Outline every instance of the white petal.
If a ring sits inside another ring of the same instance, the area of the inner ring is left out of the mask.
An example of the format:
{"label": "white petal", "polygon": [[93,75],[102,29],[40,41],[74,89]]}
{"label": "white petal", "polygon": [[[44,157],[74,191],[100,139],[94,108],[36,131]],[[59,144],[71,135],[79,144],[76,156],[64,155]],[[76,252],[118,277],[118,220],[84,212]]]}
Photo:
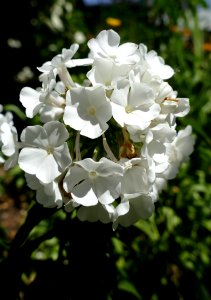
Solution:
{"label": "white petal", "polygon": [[126,108],[122,106],[115,103],[111,103],[112,109],[113,118],[115,119],[118,124],[122,127],[124,127],[125,123],[125,120],[127,115],[125,109]]}
{"label": "white petal", "polygon": [[50,146],[55,147],[59,146],[65,142],[68,139],[69,135],[68,131],[62,123],[58,121],[51,121],[47,123],[43,125],[43,127],[46,133],[49,143]]}
{"label": "white petal", "polygon": [[108,128],[108,127],[107,123],[99,124],[94,124],[94,125],[89,122],[86,122],[81,130],[80,134],[90,138],[93,139],[97,138],[103,134]]}
{"label": "white petal", "polygon": [[86,158],[80,161],[75,162],[75,164],[79,165],[88,172],[90,172],[96,170],[101,163],[99,162],[97,162],[90,158]]}
{"label": "white petal", "polygon": [[116,174],[121,175],[123,174],[123,167],[117,163],[114,162],[104,157],[102,157],[99,162],[102,164],[99,164],[97,168],[97,172],[102,176],[107,177],[108,175],[112,175]]}
{"label": "white petal", "polygon": [[90,180],[86,179],[81,183],[73,188],[72,192],[72,196],[75,202],[84,206],[92,206],[97,204],[98,202],[98,200],[93,190],[91,185]]}
{"label": "white petal", "polygon": [[62,172],[70,165],[72,161],[69,150],[67,143],[64,143],[64,144],[54,149],[53,153],[52,153],[59,167],[61,172]]}
{"label": "white petal", "polygon": [[76,106],[66,106],[64,113],[63,119],[65,124],[69,125],[71,127],[76,130],[80,130],[85,126],[86,122],[78,115],[77,108]]}
{"label": "white petal", "polygon": [[43,150],[44,149],[31,148],[25,147],[27,148],[24,148],[20,151],[19,158],[18,162],[21,169],[25,171],[27,173],[35,175],[39,167],[46,158],[48,156],[47,151]]}
{"label": "white petal", "polygon": [[42,149],[32,148],[27,148],[27,147],[22,149],[20,153],[18,162],[21,169],[30,174],[34,174],[40,180],[44,183],[49,183],[55,179],[56,177],[60,175],[60,173],[58,170],[58,166],[54,159],[52,155],[49,155],[46,151]]}
{"label": "white petal", "polygon": [[[120,216],[118,220],[119,224],[120,224],[126,227],[131,225],[138,221],[140,219],[145,219],[149,218],[152,214],[154,210],[154,204],[151,197],[149,196],[139,195],[141,196],[139,196],[135,198],[129,199],[130,207],[130,209],[128,213],[122,216]],[[127,200],[126,198],[124,201]]]}
{"label": "white petal", "polygon": [[97,205],[89,207],[85,207],[81,206],[78,211],[77,215],[80,220],[83,221],[95,222],[99,220],[100,221],[103,223],[107,223],[111,221],[109,215],[109,214],[105,207],[99,203]]}
{"label": "white petal", "polygon": [[42,126],[38,125],[34,125],[36,126],[27,126],[22,132],[20,137],[22,142],[28,145],[30,145],[36,147],[41,147],[45,149],[48,147],[47,135]]}
{"label": "white petal", "polygon": [[[128,43],[125,43],[119,46],[118,52],[121,58],[121,56],[125,56],[123,57],[128,56],[129,56],[135,53],[138,47],[138,45],[134,43],[126,42]],[[136,60],[133,62],[137,62]]]}
{"label": "white petal", "polygon": [[41,93],[29,87],[25,87],[21,90],[20,95],[20,101],[22,104],[26,109],[26,116],[29,118],[33,118],[39,111],[42,105],[42,104],[39,100],[40,94]]}
{"label": "white petal", "polygon": [[44,183],[49,183],[51,182],[62,173],[58,171],[58,165],[55,160],[52,154],[50,154],[43,160],[41,165],[39,167],[36,174],[37,178],[41,180]]}
{"label": "white petal", "polygon": [[67,192],[71,192],[73,187],[83,180],[87,178],[88,178],[88,176],[87,171],[86,171],[82,168],[78,166],[71,166],[69,170],[64,179],[64,188]]}

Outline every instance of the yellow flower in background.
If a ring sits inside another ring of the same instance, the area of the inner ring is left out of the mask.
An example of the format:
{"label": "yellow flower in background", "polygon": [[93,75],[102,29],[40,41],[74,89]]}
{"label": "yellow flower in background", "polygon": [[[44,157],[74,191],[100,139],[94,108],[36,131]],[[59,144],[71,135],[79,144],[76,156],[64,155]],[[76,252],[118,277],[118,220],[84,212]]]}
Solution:
{"label": "yellow flower in background", "polygon": [[211,52],[211,43],[209,42],[205,42],[203,45],[203,50],[207,52]]}
{"label": "yellow flower in background", "polygon": [[109,18],[106,18],[106,23],[111,26],[114,27],[118,27],[122,25],[122,21],[120,19],[111,17],[107,17]]}

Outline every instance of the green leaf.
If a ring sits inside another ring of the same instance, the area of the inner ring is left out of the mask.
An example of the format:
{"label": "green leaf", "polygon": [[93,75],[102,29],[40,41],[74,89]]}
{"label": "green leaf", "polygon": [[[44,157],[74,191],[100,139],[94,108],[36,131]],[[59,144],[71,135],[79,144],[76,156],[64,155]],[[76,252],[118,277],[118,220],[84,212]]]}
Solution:
{"label": "green leaf", "polygon": [[131,294],[136,297],[136,298],[141,300],[142,298],[138,292],[135,286],[134,285],[134,284],[127,280],[123,280],[119,282],[118,287],[119,289],[127,292]]}

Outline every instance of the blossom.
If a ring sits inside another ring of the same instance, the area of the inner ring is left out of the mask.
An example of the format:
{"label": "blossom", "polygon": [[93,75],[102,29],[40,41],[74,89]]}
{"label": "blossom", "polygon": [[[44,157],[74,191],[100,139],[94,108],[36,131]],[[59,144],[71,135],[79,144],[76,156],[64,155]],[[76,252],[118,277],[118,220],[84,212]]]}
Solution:
{"label": "blossom", "polygon": [[35,175],[30,175],[32,174],[25,173],[25,176],[27,184],[31,189],[36,191],[36,198],[37,202],[41,204],[45,207],[51,208],[55,207],[59,208],[63,206],[64,203],[68,203],[69,199],[62,193],[59,187],[60,182],[62,179],[64,175],[63,174],[61,175],[51,182],[46,184],[40,181]]}
{"label": "blossom", "polygon": [[129,160],[127,159],[121,159],[120,162],[124,168],[124,172],[123,177],[121,183],[121,195],[123,196],[128,195],[132,195],[138,193],[143,194],[147,194],[151,191],[152,185],[155,179],[155,175],[153,171],[151,170],[150,169],[149,161],[143,158],[133,158]]}
{"label": "blossom", "polygon": [[20,97],[19,99],[22,104],[26,109],[26,116],[29,118],[33,118],[39,111],[43,104],[42,103],[40,100],[40,92],[32,88],[28,87],[24,87],[21,91],[20,93]]}
{"label": "blossom", "polygon": [[4,167],[6,171],[7,170],[13,167],[17,164],[19,151],[19,147],[17,131],[15,127],[7,123],[4,123],[1,127],[1,135],[2,147],[1,149],[3,154],[9,158],[5,161]]}
{"label": "blossom", "polygon": [[156,174],[160,174],[162,173],[168,168],[169,164],[167,149],[168,145],[172,143],[176,135],[176,132],[174,128],[170,127],[168,123],[162,123],[150,128],[145,138],[145,141],[141,150],[141,153],[143,157],[147,158],[151,158],[154,164],[154,170]]}
{"label": "blossom", "polygon": [[19,145],[18,144],[18,137],[16,128],[13,125],[13,115],[9,112],[8,112],[4,115],[5,114],[1,114],[2,109],[4,108],[0,105],[0,142],[1,150],[4,155],[8,157],[9,158],[5,160],[3,157],[0,157],[0,162],[4,164],[4,168],[7,170],[17,164],[18,154]]}
{"label": "blossom", "polygon": [[128,65],[115,64],[112,60],[108,60],[104,58],[99,58],[95,59],[91,69],[87,74],[87,76],[93,86],[103,85],[106,89],[111,89],[116,87],[118,81],[124,78],[128,75],[130,68]]}
{"label": "blossom", "polygon": [[192,128],[189,124],[185,129],[179,131],[176,136],[172,143],[168,144],[167,147],[167,151],[168,159],[169,163],[168,168],[165,173],[165,175],[167,179],[171,179],[175,177],[178,171],[178,169],[182,162],[186,161],[188,159],[194,148],[194,139],[192,135]]}
{"label": "blossom", "polygon": [[75,129],[80,131],[80,134],[88,137],[94,139],[102,135],[108,128],[107,122],[111,119],[112,115],[111,106],[109,101],[107,99],[103,87],[89,88],[78,87],[73,89],[67,93],[67,105],[65,109],[63,118],[65,123]]}
{"label": "blossom", "polygon": [[138,127],[143,130],[149,126],[152,119],[159,115],[160,108],[159,105],[154,102],[154,93],[151,87],[144,83],[134,83],[130,85],[124,81],[118,84],[117,87],[113,92],[111,98],[112,113],[114,118],[118,124],[122,127],[126,125],[134,125]]}
{"label": "blossom", "polygon": [[39,71],[44,73],[48,73],[54,69],[56,69],[58,73],[65,67],[69,68],[84,65],[88,65],[92,63],[92,59],[73,59],[73,57],[77,51],[79,47],[79,45],[75,43],[76,44],[72,44],[69,49],[64,48],[62,49],[62,53],[55,56],[52,60],[45,63],[40,67],[38,69]]}
{"label": "blossom", "polygon": [[117,225],[120,224],[126,227],[130,226],[135,223],[139,220],[142,219],[146,219],[150,217],[154,211],[154,202],[151,196],[149,195],[143,195],[137,194],[139,195],[127,197],[124,201],[117,206],[116,211],[116,215],[114,219],[114,229],[116,229]]}
{"label": "blossom", "polygon": [[71,162],[71,159],[67,144],[65,142],[69,136],[68,132],[64,125],[57,121],[53,121],[46,123],[43,127],[39,125],[31,126],[26,127],[23,131],[21,135],[21,140],[23,144],[23,148],[20,152],[18,162],[21,169],[28,173],[36,176],[41,182],[46,183],[50,183],[64,171],[68,167]]}
{"label": "blossom", "polygon": [[[21,133],[20,142],[10,113],[2,114],[2,106],[0,106],[0,143],[2,156],[0,161],[7,170],[17,163],[24,172],[28,186],[36,192],[36,201],[45,207],[63,207],[67,213],[73,212],[82,221],[112,223],[115,230],[118,225],[129,226],[141,219],[149,218],[153,214],[156,201],[169,180],[175,177],[181,164],[187,160],[193,151],[194,145],[191,126],[177,131],[177,118],[185,117],[190,111],[189,98],[180,97],[167,81],[175,72],[154,50],[148,51],[144,44],[126,43],[120,44],[120,35],[113,30],[103,30],[96,37],[89,40],[87,44],[90,50],[87,58],[77,59],[76,54],[79,48],[78,44],[71,45],[69,49],[64,48],[59,54],[38,68],[41,73],[39,77],[41,87],[34,89],[25,86],[20,93],[20,101],[25,109],[26,116],[31,119],[38,114],[41,125],[27,126]],[[72,68],[88,66],[83,83],[72,78]]]}
{"label": "blossom", "polygon": [[87,158],[80,161],[75,162],[75,165],[70,167],[68,172],[64,180],[64,187],[66,191],[71,193],[72,197],[75,202],[84,206],[94,206],[99,202],[104,205],[110,204],[119,197],[120,193],[120,186],[121,188],[120,180],[123,174],[123,168],[119,164],[115,163],[104,157],[103,157],[97,162],[89,158]]}
{"label": "blossom", "polygon": [[132,43],[125,43],[121,45],[120,44],[120,36],[115,31],[111,29],[112,30],[104,30],[100,32],[96,38],[91,38],[93,39],[89,40],[87,44],[91,51],[90,52],[89,57],[94,59],[99,58],[106,58],[111,60],[118,64],[132,64],[136,63],[139,59],[138,55],[136,51],[138,47],[136,44]]}
{"label": "blossom", "polygon": [[151,72],[151,74],[155,75],[165,80],[170,78],[174,75],[174,71],[170,66],[166,65],[162,57],[158,56],[156,51],[152,50],[148,52],[147,53],[147,48],[145,45],[141,44],[139,46],[140,55],[142,59],[140,61],[141,64],[146,64],[148,68],[149,72]]}

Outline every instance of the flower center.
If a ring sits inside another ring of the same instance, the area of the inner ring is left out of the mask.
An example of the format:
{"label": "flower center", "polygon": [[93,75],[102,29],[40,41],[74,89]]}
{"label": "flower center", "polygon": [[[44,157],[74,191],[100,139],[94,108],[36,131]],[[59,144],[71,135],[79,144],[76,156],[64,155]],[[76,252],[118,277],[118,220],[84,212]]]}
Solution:
{"label": "flower center", "polygon": [[133,111],[133,107],[129,105],[128,104],[125,108],[126,113],[131,113]]}
{"label": "flower center", "polygon": [[89,177],[92,179],[96,178],[97,176],[97,172],[95,171],[90,171],[89,173]]}
{"label": "flower center", "polygon": [[48,154],[48,155],[53,154],[53,149],[54,151],[53,147],[50,147],[50,146],[46,149]]}
{"label": "flower center", "polygon": [[87,109],[88,115],[95,116],[96,114],[96,108],[93,106],[91,106]]}

